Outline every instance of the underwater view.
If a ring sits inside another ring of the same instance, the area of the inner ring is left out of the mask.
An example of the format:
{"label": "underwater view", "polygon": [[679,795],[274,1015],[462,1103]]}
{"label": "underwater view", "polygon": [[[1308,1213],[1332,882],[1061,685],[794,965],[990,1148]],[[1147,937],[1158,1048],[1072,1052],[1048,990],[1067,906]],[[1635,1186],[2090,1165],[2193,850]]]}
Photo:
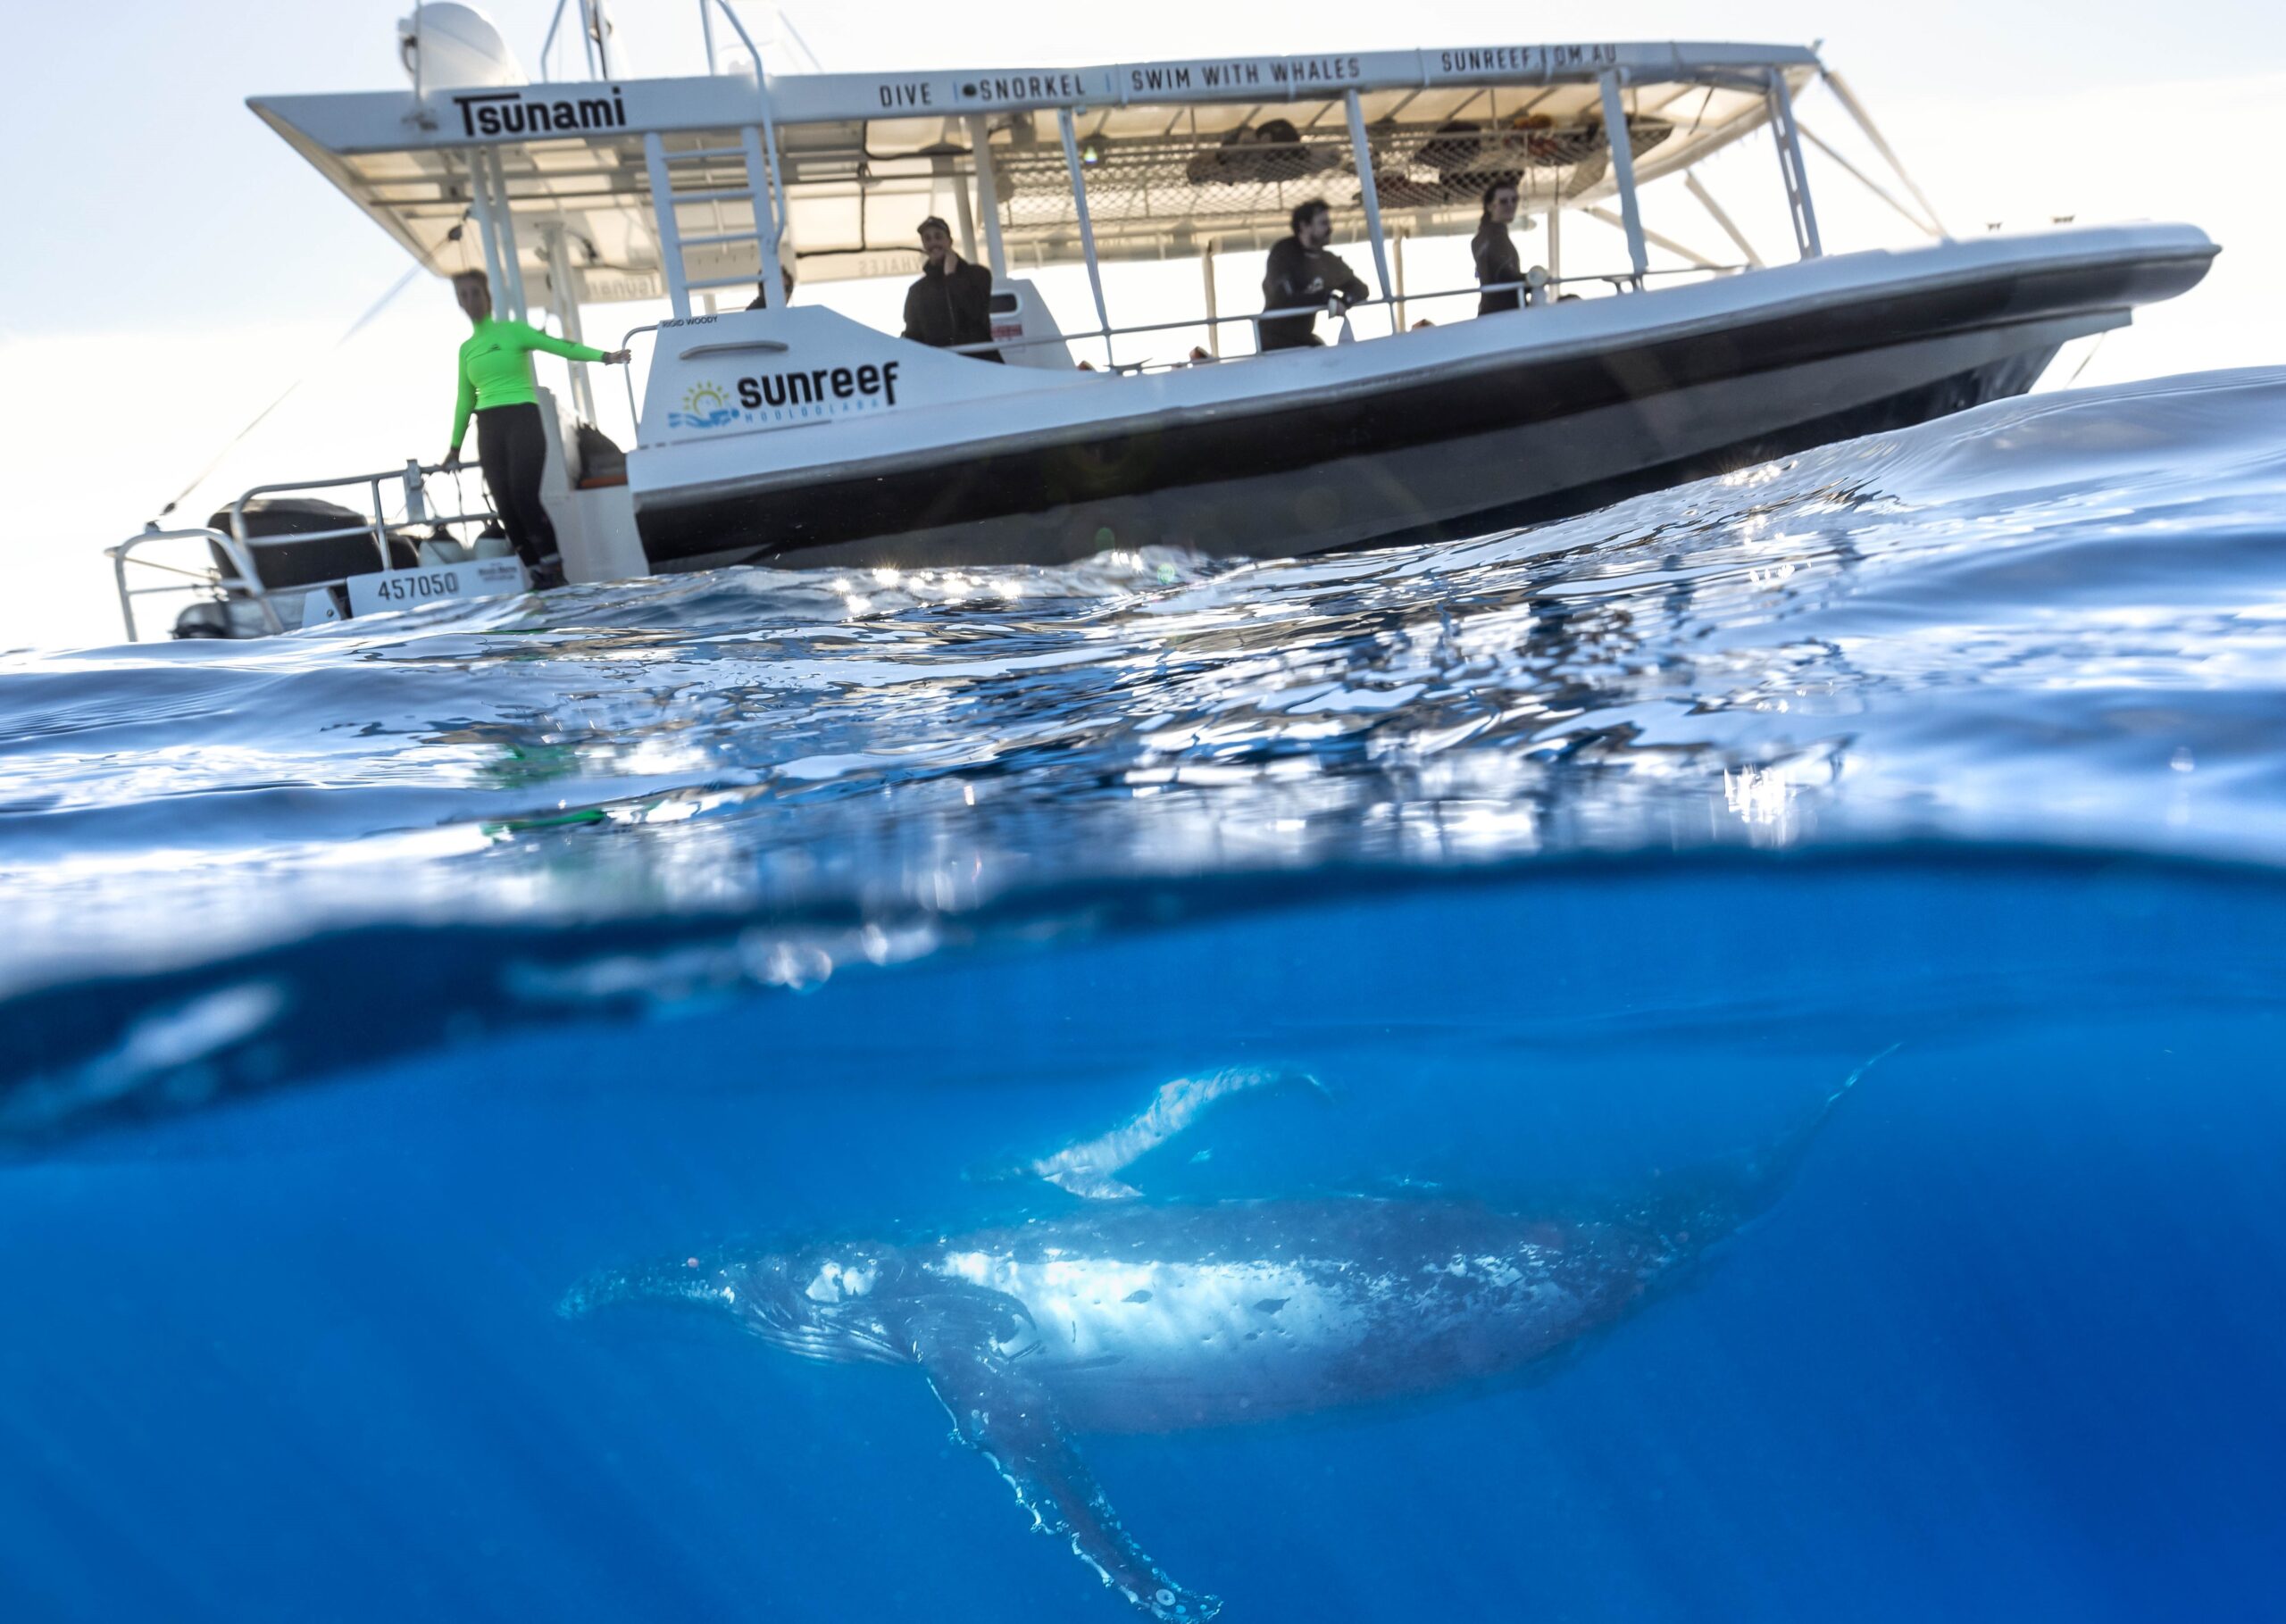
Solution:
{"label": "underwater view", "polygon": [[0,656],[0,1618],[50,1620],[1816,1620],[2256,1618],[2275,1611],[2286,1434],[2286,371],[2242,371],[2026,397],[1476,541],[1247,563],[1141,550],[1063,568],[713,571],[369,618],[281,637]]}

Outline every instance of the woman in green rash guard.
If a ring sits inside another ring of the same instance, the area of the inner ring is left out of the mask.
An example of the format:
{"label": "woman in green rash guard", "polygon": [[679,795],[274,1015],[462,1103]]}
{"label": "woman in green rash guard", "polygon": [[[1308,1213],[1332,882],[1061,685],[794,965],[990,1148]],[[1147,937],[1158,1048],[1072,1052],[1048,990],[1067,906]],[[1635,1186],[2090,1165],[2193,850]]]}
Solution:
{"label": "woman in green rash guard", "polygon": [[488,281],[484,272],[470,271],[454,277],[455,296],[475,329],[459,351],[457,405],[446,468],[459,466],[462,443],[472,412],[478,424],[480,462],[497,514],[519,557],[535,571],[552,568],[558,544],[539,493],[545,464],[546,432],[537,400],[530,355],[536,349],[578,361],[624,365],[630,357],[627,349],[608,353],[552,337],[523,323],[494,319]]}

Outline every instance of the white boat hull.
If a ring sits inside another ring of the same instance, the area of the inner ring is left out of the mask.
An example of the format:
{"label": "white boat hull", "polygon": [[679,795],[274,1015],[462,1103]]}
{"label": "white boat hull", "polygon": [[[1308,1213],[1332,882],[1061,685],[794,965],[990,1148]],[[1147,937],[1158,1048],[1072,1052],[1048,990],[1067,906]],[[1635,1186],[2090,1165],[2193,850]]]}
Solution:
{"label": "white boat hull", "polygon": [[[1356,344],[1124,379],[998,367],[887,339],[822,311],[759,312],[663,331],[641,446],[630,460],[637,522],[652,567],[1055,562],[1115,546],[1179,545],[1217,555],[1272,555],[1477,530],[1584,511],[1624,495],[1964,409],[2028,389],[2063,343],[2127,323],[2134,308],[2196,285],[2216,250],[2194,229],[2158,226],[2065,231],[1815,261],[1685,287],[1505,314]],[[768,404],[705,431],[677,432],[661,402],[797,373],[814,376],[825,402]],[[897,365],[897,399],[862,398],[855,370]]]}

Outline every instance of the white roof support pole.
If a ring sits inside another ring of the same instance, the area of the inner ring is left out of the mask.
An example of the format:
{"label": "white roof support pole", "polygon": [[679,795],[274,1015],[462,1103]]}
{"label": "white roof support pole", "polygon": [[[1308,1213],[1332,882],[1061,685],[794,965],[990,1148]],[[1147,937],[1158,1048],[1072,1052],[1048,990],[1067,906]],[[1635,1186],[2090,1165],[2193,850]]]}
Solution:
{"label": "white roof support pole", "polygon": [[752,200],[759,258],[758,274],[760,289],[768,308],[778,309],[786,304],[780,252],[780,227],[772,195],[772,187],[764,154],[763,131],[754,126],[744,126],[739,132]]}
{"label": "white roof support pole", "polygon": [[[585,343],[575,280],[565,227],[560,221],[542,223],[539,231],[548,267],[549,301],[561,326],[563,338],[573,343]],[[582,421],[592,423],[597,421],[590,383],[584,365],[565,362],[575,412]]]}
{"label": "white roof support pole", "polygon": [[654,221],[663,275],[675,319],[687,321],[692,313],[672,180],[661,137],[655,130],[643,136],[647,171],[652,194]]}
{"label": "white roof support pole", "polygon": [[1072,110],[1067,106],[1058,110],[1059,128],[1080,231],[1083,256],[1100,329],[1104,332],[1107,364],[1114,364],[1110,327],[1078,146]]}
{"label": "white roof support pole", "polygon": [[1007,273],[1005,245],[1002,234],[997,173],[990,151],[989,121],[984,115],[972,114],[965,119],[975,167],[979,212],[982,214],[988,262],[997,281],[1005,280]]}
{"label": "white roof support pole", "polygon": [[1765,262],[1728,213],[1699,179],[1692,169],[1684,171],[1685,187],[1701,204],[1738,249],[1748,263],[1754,268],[1763,268]]}
{"label": "white roof support pole", "polygon": [[1394,239],[1392,249],[1393,275],[1394,279],[1391,291],[1394,327],[1398,331],[1406,328],[1406,277],[1405,256],[1406,234],[1400,231]]}
{"label": "white roof support pole", "polygon": [[495,222],[502,263],[515,321],[529,321],[530,307],[521,273],[520,247],[505,171],[505,160],[498,147],[487,149],[493,194]]}
{"label": "white roof support pole", "polygon": [[1205,244],[1201,258],[1205,298],[1205,307],[1207,319],[1207,346],[1210,354],[1217,359],[1221,358],[1219,312],[1215,279],[1215,249],[1214,240],[1210,237]]}
{"label": "white roof support pole", "polygon": [[1563,276],[1562,227],[1563,210],[1559,200],[1548,212],[1546,228],[1548,257],[1547,269],[1551,280],[1560,284]]}
{"label": "white roof support pole", "polygon": [[[1377,273],[1378,293],[1386,303],[1391,299],[1393,285],[1361,99],[1356,88],[1347,91],[1345,98],[1354,161],[1360,185],[1360,194]],[[1399,330],[1393,303],[1390,306],[1392,332]]]}
{"label": "white roof support pole", "polygon": [[1788,194],[1790,208],[1800,257],[1804,260],[1821,256],[1822,247],[1804,167],[1800,144],[1793,116],[1790,96],[1782,71],[1773,70],[1768,76],[1766,100]]}
{"label": "white roof support pole", "polygon": [[958,175],[950,157],[939,160],[944,165],[939,172],[953,182],[955,223],[962,258],[972,263],[979,259],[974,213],[969,187],[965,179]]}
{"label": "white roof support pole", "polygon": [[495,224],[488,168],[483,149],[478,146],[468,150],[467,163],[471,207],[475,218],[490,291],[496,309],[505,311],[508,296]]}
{"label": "white roof support pole", "polygon": [[1606,130],[1611,154],[1611,168],[1617,191],[1632,271],[1634,286],[1639,292],[1648,267],[1648,252],[1642,229],[1630,138],[1619,74],[1615,70],[1604,71],[1599,77]]}

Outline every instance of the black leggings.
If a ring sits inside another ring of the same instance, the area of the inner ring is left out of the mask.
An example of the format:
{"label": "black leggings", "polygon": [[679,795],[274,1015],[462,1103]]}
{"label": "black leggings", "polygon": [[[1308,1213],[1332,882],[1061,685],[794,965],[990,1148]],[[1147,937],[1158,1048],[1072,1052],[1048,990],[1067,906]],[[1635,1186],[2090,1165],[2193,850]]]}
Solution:
{"label": "black leggings", "polygon": [[557,539],[539,492],[546,462],[546,430],[538,404],[530,402],[480,409],[476,412],[480,464],[494,507],[518,556],[530,567],[558,553]]}

